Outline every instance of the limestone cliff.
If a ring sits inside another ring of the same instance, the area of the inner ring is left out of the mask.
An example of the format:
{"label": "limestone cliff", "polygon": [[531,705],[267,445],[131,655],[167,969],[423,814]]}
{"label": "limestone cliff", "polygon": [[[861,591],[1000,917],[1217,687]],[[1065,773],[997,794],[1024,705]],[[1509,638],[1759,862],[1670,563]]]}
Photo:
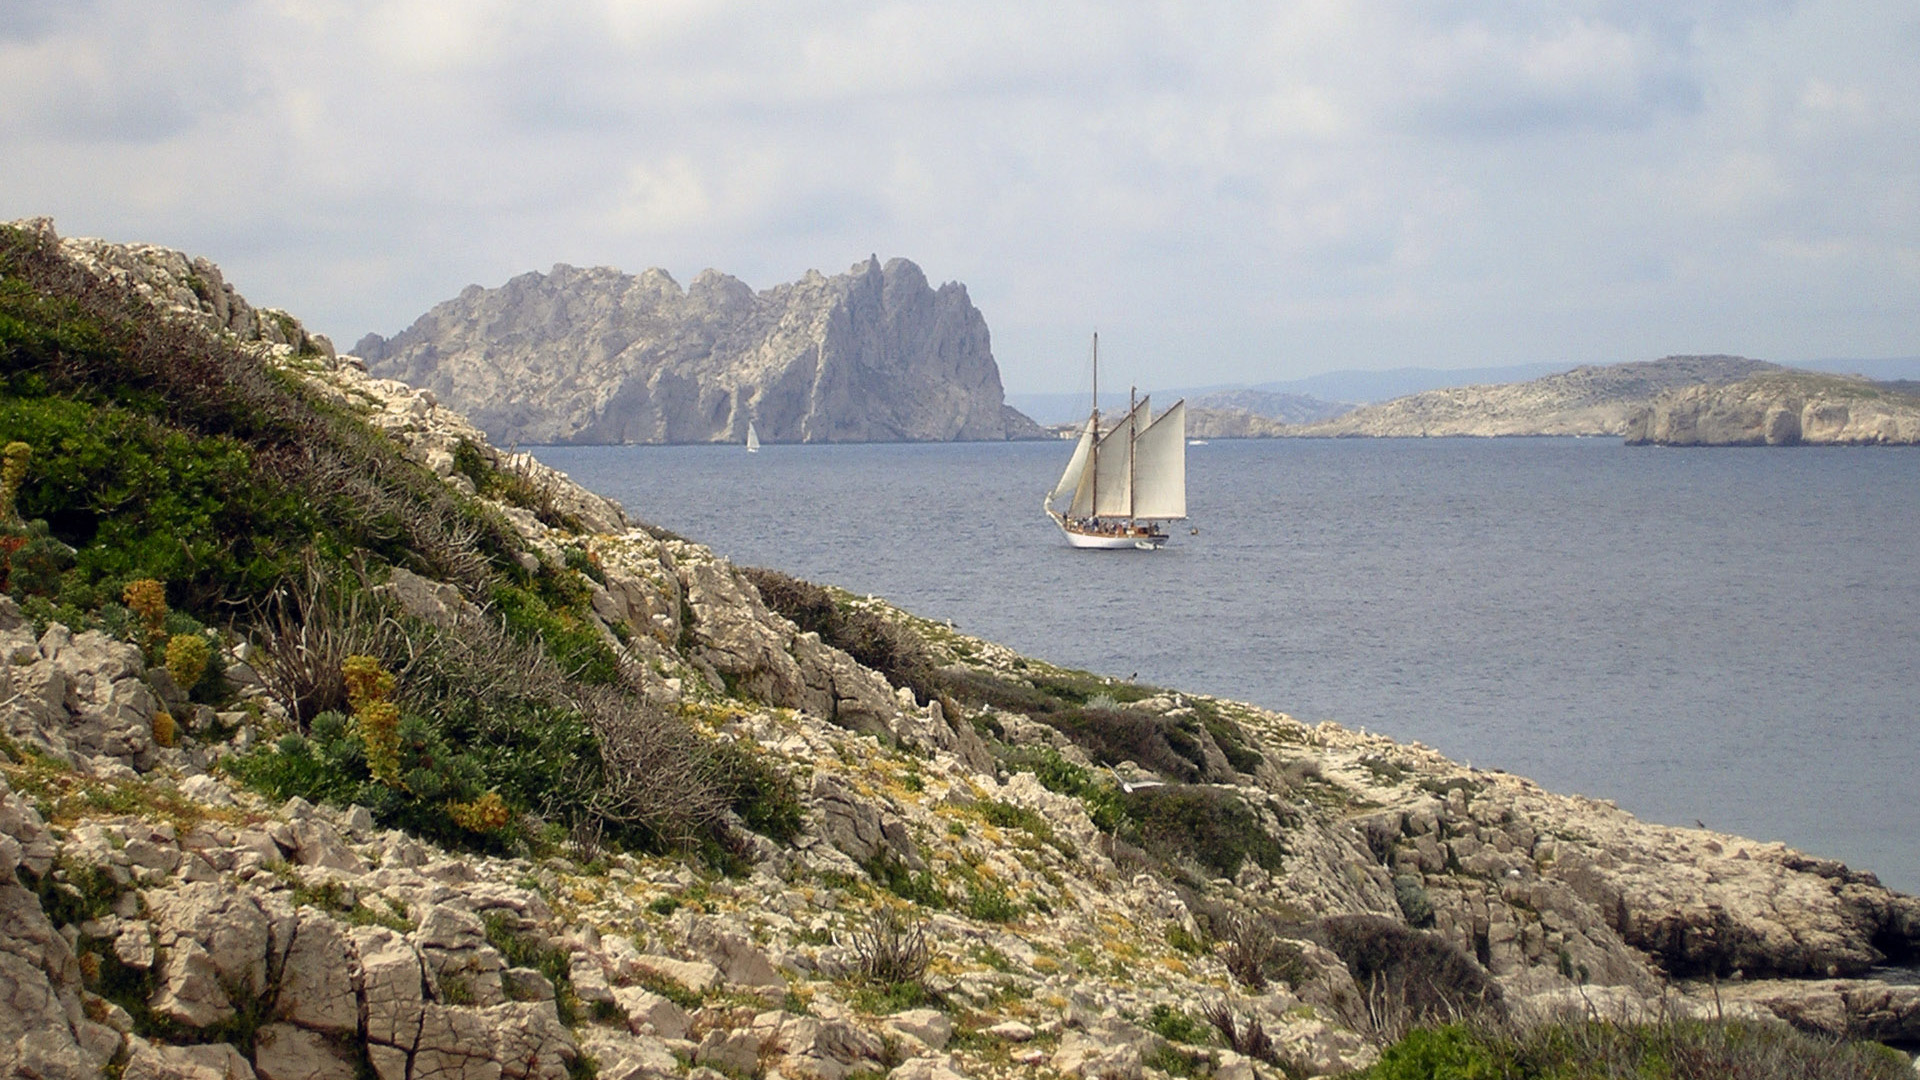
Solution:
{"label": "limestone cliff", "polygon": [[1661,395],[1631,421],[1625,433],[1628,445],[1823,445],[1912,444],[1920,441],[1920,395],[1863,378],[1798,372],[1773,372],[1732,383],[1689,387]]}
{"label": "limestone cliff", "polygon": [[1731,356],[1672,356],[1660,360],[1575,368],[1571,371],[1520,383],[1460,387],[1429,391],[1359,408],[1334,419],[1291,429],[1291,434],[1310,436],[1430,437],[1434,436],[1622,435],[1633,417],[1645,411],[1659,394],[1684,386],[1727,384],[1762,371],[1779,370],[1775,364]]}
{"label": "limestone cliff", "polygon": [[685,290],[663,269],[632,276],[613,269],[555,266],[550,274],[526,273],[493,290],[473,286],[428,312],[392,340],[369,334],[355,347],[373,372],[431,389],[501,443],[558,444],[741,442],[751,421],[765,442],[950,441],[1041,437],[1038,427],[1006,404],[985,321],[958,282],[933,288],[917,265],[900,258],[882,265],[875,257],[831,278],[812,271],[798,281],[757,292],[732,276],[705,270]]}

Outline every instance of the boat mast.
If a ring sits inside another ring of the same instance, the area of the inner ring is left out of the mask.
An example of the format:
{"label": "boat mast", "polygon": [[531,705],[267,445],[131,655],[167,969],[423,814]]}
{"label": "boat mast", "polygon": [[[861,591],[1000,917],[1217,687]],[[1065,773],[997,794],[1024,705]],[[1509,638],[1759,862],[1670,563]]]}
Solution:
{"label": "boat mast", "polygon": [[1092,381],[1093,395],[1091,417],[1093,435],[1088,466],[1091,470],[1092,481],[1090,509],[1093,519],[1098,520],[1098,450],[1100,441],[1098,395],[1098,336],[1095,330],[1092,339]]}
{"label": "boat mast", "polygon": [[1130,394],[1128,455],[1129,481],[1127,495],[1129,533],[1135,528],[1133,515],[1135,474],[1137,463],[1134,444],[1137,437],[1137,387],[1130,386]]}

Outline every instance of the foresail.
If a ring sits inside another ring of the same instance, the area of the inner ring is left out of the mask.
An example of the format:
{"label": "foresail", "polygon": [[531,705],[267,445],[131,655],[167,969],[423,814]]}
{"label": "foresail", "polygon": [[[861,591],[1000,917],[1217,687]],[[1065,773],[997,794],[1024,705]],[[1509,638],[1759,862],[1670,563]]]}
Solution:
{"label": "foresail", "polygon": [[1133,516],[1141,518],[1170,519],[1186,517],[1185,465],[1185,408],[1183,399],[1149,425],[1135,438],[1133,469]]}
{"label": "foresail", "polygon": [[1085,470],[1094,438],[1094,420],[1090,416],[1071,455],[1065,470],[1056,486],[1048,495],[1049,503],[1065,494],[1075,491]]}

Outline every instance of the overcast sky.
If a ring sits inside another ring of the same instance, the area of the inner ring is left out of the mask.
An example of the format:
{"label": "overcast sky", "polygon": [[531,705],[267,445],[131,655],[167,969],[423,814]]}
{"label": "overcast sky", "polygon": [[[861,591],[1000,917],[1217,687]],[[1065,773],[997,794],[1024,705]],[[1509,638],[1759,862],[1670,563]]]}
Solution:
{"label": "overcast sky", "polygon": [[344,347],[368,329],[393,334],[441,299],[555,263],[667,269],[683,283],[711,265],[764,289],[814,268],[836,273],[872,253],[913,258],[934,281],[963,281],[987,318],[1009,390],[1072,390],[1082,385],[1087,331],[1098,326],[1111,378],[1158,386],[1291,378],[1333,369],[1634,361],[1679,352],[1731,352],[1773,360],[1920,355],[1920,6],[1912,0],[1741,3],[1736,0],[1123,2],[727,3],[710,0],[6,0],[0,7],[0,219],[50,213],[63,234],[156,242],[212,257],[253,302],[287,308]]}

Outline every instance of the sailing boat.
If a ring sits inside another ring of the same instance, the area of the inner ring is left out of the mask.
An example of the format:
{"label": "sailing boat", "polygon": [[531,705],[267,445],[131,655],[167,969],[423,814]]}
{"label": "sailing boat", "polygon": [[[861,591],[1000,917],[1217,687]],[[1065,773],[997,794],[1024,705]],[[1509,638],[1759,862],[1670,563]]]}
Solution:
{"label": "sailing boat", "polygon": [[[1185,408],[1183,398],[1156,419],[1151,416],[1148,397],[1133,401],[1124,419],[1103,434],[1098,406],[1098,333],[1093,338],[1094,405],[1061,478],[1042,503],[1047,514],[1056,522],[1072,547],[1095,549],[1156,548],[1168,541],[1168,534],[1153,522],[1186,518],[1185,469]],[[1071,496],[1064,513],[1054,508],[1056,499]]]}
{"label": "sailing boat", "polygon": [[755,453],[759,452],[761,444],[755,427],[752,421],[750,420],[746,438],[746,448],[749,453]]}

